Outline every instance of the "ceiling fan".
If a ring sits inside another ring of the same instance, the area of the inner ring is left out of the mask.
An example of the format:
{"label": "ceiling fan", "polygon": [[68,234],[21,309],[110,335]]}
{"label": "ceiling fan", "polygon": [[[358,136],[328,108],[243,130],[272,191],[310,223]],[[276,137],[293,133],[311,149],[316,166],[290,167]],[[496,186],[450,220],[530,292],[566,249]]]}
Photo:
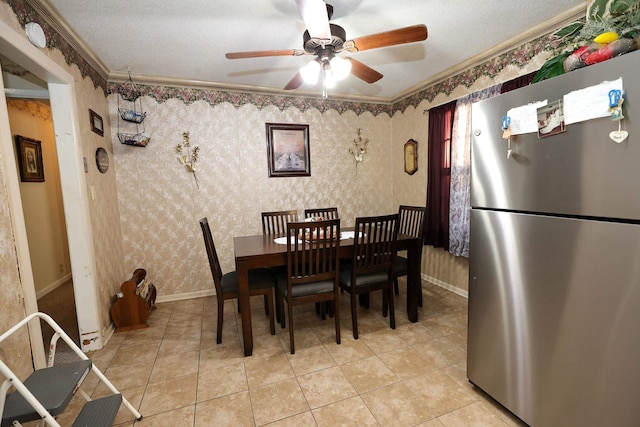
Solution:
{"label": "ceiling fan", "polygon": [[303,35],[303,49],[275,50],[236,52],[225,53],[226,58],[233,59],[278,56],[291,56],[312,55],[316,57],[300,69],[284,88],[286,90],[296,89],[304,82],[316,84],[320,76],[322,78],[323,98],[327,98],[327,89],[335,85],[336,80],[340,80],[351,74],[368,83],[374,83],[382,78],[382,74],[361,62],[349,57],[343,57],[336,55],[345,51],[349,53],[426,40],[427,36],[427,29],[425,25],[421,24],[347,40],[345,30],[340,26],[328,23],[333,13],[333,7],[320,0],[296,0],[300,14],[307,28]]}

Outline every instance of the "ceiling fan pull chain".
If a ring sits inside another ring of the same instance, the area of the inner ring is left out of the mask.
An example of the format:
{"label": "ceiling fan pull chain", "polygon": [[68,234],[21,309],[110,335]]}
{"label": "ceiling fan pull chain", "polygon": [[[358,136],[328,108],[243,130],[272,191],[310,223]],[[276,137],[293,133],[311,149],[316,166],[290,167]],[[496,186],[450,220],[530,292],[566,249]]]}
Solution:
{"label": "ceiling fan pull chain", "polygon": [[323,69],[321,73],[322,77],[322,97],[323,99],[327,99],[328,97],[326,81],[326,76],[324,71]]}

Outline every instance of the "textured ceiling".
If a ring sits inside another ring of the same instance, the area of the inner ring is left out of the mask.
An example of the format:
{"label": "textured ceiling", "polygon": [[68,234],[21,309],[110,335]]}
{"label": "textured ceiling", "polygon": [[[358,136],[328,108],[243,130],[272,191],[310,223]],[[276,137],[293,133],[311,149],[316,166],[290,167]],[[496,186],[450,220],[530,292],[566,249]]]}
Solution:
{"label": "textured ceiling", "polygon": [[[193,82],[233,89],[279,91],[291,80],[300,67],[311,60],[311,56],[285,56],[228,60],[225,52],[263,50],[302,49],[302,37],[305,27],[294,0],[241,0],[227,1],[191,0],[179,2],[172,0],[102,0],[96,3],[79,0],[42,0],[43,4],[62,20],[80,39],[103,66],[110,78],[123,77],[129,68],[132,74],[143,80]],[[334,15],[330,22],[344,27],[349,39],[417,24],[426,24],[429,36],[426,41],[359,52],[350,55],[383,74],[383,78],[372,85],[350,75],[329,92],[329,97],[378,101],[392,101],[419,89],[443,73],[460,67],[469,61],[509,40],[517,40],[530,30],[557,25],[560,18],[573,14],[586,4],[584,0],[533,1],[529,0],[333,0]],[[321,87],[303,84],[299,89],[285,92],[291,94],[320,95]]]}

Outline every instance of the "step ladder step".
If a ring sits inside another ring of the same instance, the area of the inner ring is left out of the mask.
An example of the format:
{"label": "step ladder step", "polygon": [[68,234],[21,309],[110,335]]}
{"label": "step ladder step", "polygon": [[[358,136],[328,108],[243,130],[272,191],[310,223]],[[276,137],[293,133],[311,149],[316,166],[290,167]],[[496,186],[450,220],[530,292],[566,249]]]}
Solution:
{"label": "step ladder step", "polygon": [[121,394],[108,395],[109,396],[87,402],[83,407],[80,413],[71,427],[111,427],[120,407],[122,400]]}
{"label": "step ladder step", "polygon": [[[23,383],[41,404],[46,408],[51,415],[56,416],[63,412],[91,368],[91,360],[78,360],[78,361],[62,364],[34,371]],[[7,396],[2,421],[2,425],[8,422],[9,426],[14,420],[21,423],[40,419],[39,415],[20,393],[14,392]]]}

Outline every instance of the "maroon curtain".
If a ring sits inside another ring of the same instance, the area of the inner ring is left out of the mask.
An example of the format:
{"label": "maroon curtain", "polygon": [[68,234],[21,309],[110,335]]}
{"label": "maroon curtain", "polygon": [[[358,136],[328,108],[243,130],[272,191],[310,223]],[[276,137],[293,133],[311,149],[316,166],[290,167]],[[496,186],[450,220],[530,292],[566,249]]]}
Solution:
{"label": "maroon curtain", "polygon": [[537,71],[536,71],[513,79],[503,83],[502,84],[500,93],[504,93],[526,86],[530,84]]}
{"label": "maroon curtain", "polygon": [[443,248],[449,250],[449,211],[450,189],[450,165],[451,139],[456,101],[452,101],[448,103],[429,110],[428,147],[428,173],[427,198],[424,234],[425,244]]}

